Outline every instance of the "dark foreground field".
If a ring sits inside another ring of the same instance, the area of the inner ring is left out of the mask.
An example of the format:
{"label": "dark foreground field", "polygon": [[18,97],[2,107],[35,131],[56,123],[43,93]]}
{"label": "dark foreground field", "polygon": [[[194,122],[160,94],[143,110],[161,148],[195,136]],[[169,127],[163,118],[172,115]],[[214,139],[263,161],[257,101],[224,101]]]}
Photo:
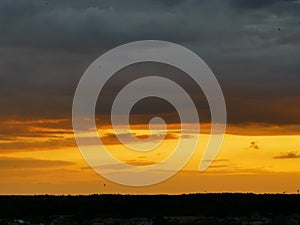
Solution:
{"label": "dark foreground field", "polygon": [[[59,215],[63,215],[76,218],[82,221],[87,221],[93,218],[151,218],[152,222],[164,219],[165,221],[160,223],[168,224],[166,221],[174,219],[176,217],[189,218],[223,218],[221,219],[232,218],[243,218],[250,223],[240,223],[243,224],[252,224],[250,220],[254,217],[263,218],[271,218],[267,222],[259,224],[277,224],[271,221],[272,218],[285,218],[285,220],[293,217],[295,223],[281,221],[279,224],[298,224],[297,220],[300,219],[300,195],[277,195],[266,194],[262,195],[248,194],[192,194],[188,195],[180,195],[176,196],[162,195],[135,196],[131,195],[101,195],[79,196],[0,196],[0,218],[52,218]],[[172,224],[178,223],[173,220]],[[194,222],[193,224],[202,224]],[[230,224],[239,224],[232,222]]]}
{"label": "dark foreground field", "polygon": [[175,196],[167,195],[149,195],[145,196],[133,195],[101,195],[79,196],[51,196],[47,195],[39,196],[0,196],[0,216],[16,216],[41,215],[46,216],[56,214],[70,214],[112,216],[149,216],[182,215],[204,215],[211,216],[242,215],[249,215],[257,212],[264,213],[300,213],[300,195],[286,195],[288,194],[279,195],[263,194],[265,195],[245,194],[192,194],[188,195],[179,195]]}

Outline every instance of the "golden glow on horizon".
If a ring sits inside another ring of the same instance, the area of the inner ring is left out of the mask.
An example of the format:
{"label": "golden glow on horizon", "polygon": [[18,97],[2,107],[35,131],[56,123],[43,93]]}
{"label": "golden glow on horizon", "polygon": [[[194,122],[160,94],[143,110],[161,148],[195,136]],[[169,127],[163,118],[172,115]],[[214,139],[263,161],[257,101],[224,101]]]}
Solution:
{"label": "golden glow on horizon", "polygon": [[[76,146],[69,121],[62,120],[40,120],[23,122],[19,121],[4,121],[7,129],[2,131],[0,161],[0,194],[25,194],[46,193],[55,194],[120,193],[176,193],[232,191],[237,192],[295,192],[300,186],[300,142],[299,135],[279,135],[278,130],[285,130],[287,134],[288,127],[294,129],[297,125],[291,125],[283,127],[258,125],[229,126],[229,130],[238,130],[239,135],[235,134],[226,134],[222,147],[217,158],[205,172],[201,173],[197,171],[198,166],[209,137],[206,133],[200,135],[200,140],[195,153],[190,161],[183,170],[170,179],[160,184],[139,188],[133,188],[115,184],[105,180],[88,167]],[[108,127],[100,129],[100,136],[106,138],[109,152],[122,161],[132,165],[141,166],[153,164],[162,161],[171,154],[178,141],[178,125],[169,125],[168,135],[160,146],[154,151],[138,153],[127,149],[114,140],[113,136],[106,136],[114,132]],[[149,133],[148,127],[144,125],[133,125],[131,132],[140,137],[146,137]],[[258,135],[240,135],[241,130],[246,130],[249,134],[254,134],[258,126],[265,128],[263,134]],[[194,138],[192,131],[188,138]],[[207,123],[202,127],[210,128]],[[274,128],[274,136],[270,133]],[[161,133],[158,128],[157,133]]]}

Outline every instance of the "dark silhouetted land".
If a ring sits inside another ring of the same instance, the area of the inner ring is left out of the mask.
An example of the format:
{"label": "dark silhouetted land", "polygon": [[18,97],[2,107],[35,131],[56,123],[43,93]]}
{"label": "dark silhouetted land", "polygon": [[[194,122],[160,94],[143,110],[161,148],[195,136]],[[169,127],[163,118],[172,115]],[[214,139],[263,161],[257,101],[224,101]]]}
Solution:
{"label": "dark silhouetted land", "polygon": [[72,196],[52,196],[48,195],[38,196],[0,196],[0,218],[7,217],[48,216],[55,215],[77,215],[83,217],[145,217],[176,216],[180,215],[191,216],[214,216],[218,217],[227,216],[248,216],[256,213],[263,214],[287,214],[300,213],[300,195],[276,194],[262,194],[258,195],[254,194],[190,194],[186,195],[106,195]]}

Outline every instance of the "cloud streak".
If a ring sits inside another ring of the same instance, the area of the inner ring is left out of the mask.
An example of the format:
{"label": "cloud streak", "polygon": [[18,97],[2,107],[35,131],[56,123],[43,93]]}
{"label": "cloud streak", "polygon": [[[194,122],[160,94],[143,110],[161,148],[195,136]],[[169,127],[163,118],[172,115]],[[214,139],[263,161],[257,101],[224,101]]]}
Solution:
{"label": "cloud streak", "polygon": [[275,159],[296,159],[300,158],[300,154],[297,152],[287,152],[285,153],[280,153],[279,155],[272,157]]}
{"label": "cloud streak", "polygon": [[15,169],[13,170],[24,169],[34,169],[51,168],[64,167],[74,165],[74,163],[72,162],[60,160],[45,160],[30,158],[25,158],[7,157],[0,157],[0,169],[6,170]]}

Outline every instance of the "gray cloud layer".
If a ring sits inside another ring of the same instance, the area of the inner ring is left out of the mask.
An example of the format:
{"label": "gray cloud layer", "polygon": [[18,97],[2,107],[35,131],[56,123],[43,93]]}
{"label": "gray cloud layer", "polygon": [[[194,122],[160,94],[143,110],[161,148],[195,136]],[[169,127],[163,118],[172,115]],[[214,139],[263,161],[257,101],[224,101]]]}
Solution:
{"label": "gray cloud layer", "polygon": [[222,1],[170,0],[126,0],[122,1],[112,0],[66,0],[48,1],[47,5],[41,0],[16,1],[2,0],[0,6],[0,89],[1,117],[70,117],[72,100],[76,85],[85,69],[98,55],[111,48],[130,41],[146,39],[160,39],[181,44],[198,53],[214,71],[223,89],[227,103],[230,122],[298,123],[300,108],[299,104],[300,92],[299,85],[300,59],[300,2],[295,0],[226,0]]}

